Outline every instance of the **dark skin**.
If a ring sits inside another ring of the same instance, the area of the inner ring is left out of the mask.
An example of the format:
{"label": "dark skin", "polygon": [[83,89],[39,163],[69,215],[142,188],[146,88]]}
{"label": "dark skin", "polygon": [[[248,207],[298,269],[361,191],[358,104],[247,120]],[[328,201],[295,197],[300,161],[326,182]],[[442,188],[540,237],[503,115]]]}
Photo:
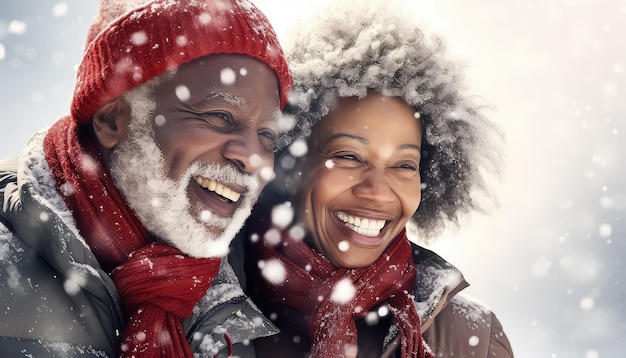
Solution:
{"label": "dark skin", "polygon": [[[237,106],[225,101],[214,101],[197,110],[197,117],[210,112],[225,112],[237,122],[237,128],[232,130],[229,136],[231,140],[223,140],[229,145],[234,141],[237,147],[227,147],[224,156],[233,161],[243,170],[250,171],[263,165],[250,163],[250,155],[256,154],[262,157],[262,163],[266,165],[273,162],[273,142],[277,136],[279,110],[278,83],[272,70],[261,62],[250,57],[241,55],[210,55],[181,66],[174,78],[158,88],[155,94],[157,105],[155,116],[159,114],[165,115],[169,119],[164,126],[153,125],[157,142],[182,133],[181,128],[176,126],[183,121],[179,118],[182,112],[190,112],[179,105],[181,101],[175,95],[176,86],[183,84],[189,88],[192,97],[188,102],[201,102],[202,97],[211,92],[221,92],[234,95],[247,100],[246,106]],[[106,102],[97,110],[92,119],[93,129],[106,166],[109,167],[111,154],[115,148],[127,135],[130,122],[130,108],[121,95],[120,96]],[[239,77],[234,85],[223,85],[220,80],[220,70],[227,67],[247,70],[247,74]],[[168,143],[158,144],[166,151],[168,145],[175,145],[173,138]],[[180,173],[173,169],[168,173],[173,179]],[[186,147],[194,147],[190,143]]]}
{"label": "dark skin", "polygon": [[[339,98],[337,106],[313,128],[313,132],[308,141],[307,165],[303,170],[303,181],[300,188],[296,210],[301,221],[306,224],[312,246],[327,257],[335,266],[347,268],[365,267],[376,261],[392,241],[403,229],[419,205],[421,197],[419,166],[421,155],[422,128],[420,122],[414,118],[414,110],[400,99],[371,93],[363,99],[349,98]],[[354,225],[367,225],[369,230],[356,229]],[[357,219],[359,224],[351,224]]]}
{"label": "dark skin", "polygon": [[[272,168],[274,160],[274,142],[278,136],[279,100],[278,82],[274,73],[266,64],[249,56],[218,54],[197,59],[179,67],[174,75],[156,87],[151,96],[157,108],[150,115],[154,133],[154,139],[163,156],[165,163],[165,175],[176,182],[193,162],[210,164],[232,165],[244,173],[258,176],[262,186],[270,179],[259,174],[266,168]],[[106,169],[111,170],[111,155],[127,136],[131,119],[131,108],[122,95],[103,104],[92,118],[93,131]],[[194,210],[206,209],[225,217],[231,216],[236,206],[217,198],[198,185],[194,179],[189,184],[187,195]],[[246,189],[227,183],[223,183],[233,191],[245,196]],[[234,82],[224,79],[224,72],[234,77]]]}

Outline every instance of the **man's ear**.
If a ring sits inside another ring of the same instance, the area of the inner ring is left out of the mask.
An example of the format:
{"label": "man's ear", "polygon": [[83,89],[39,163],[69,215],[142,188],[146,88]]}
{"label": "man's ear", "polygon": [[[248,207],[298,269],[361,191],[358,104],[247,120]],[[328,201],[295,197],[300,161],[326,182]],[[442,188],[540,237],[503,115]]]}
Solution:
{"label": "man's ear", "polygon": [[92,118],[93,129],[96,137],[99,143],[103,148],[110,149],[114,148],[126,135],[129,122],[128,114],[119,98],[115,98],[106,102],[97,110]]}

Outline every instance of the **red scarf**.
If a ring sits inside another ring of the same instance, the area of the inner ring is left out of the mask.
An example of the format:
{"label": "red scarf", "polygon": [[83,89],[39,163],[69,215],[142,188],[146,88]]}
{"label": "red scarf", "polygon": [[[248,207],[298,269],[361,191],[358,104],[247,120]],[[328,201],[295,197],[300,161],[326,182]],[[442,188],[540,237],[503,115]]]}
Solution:
{"label": "red scarf", "polygon": [[137,356],[138,352],[143,357],[193,357],[182,328],[181,320],[189,317],[196,302],[201,299],[217,274],[220,264],[220,258],[193,258],[183,254],[176,248],[160,243],[155,243],[148,232],[124,201],[123,197],[102,165],[99,152],[93,140],[81,134],[75,121],[66,116],[51,127],[44,140],[44,151],[59,191],[62,195],[76,222],[79,230],[104,270],[110,272],[122,297],[124,312],[127,321],[120,350],[121,357]]}
{"label": "red scarf", "polygon": [[[288,237],[283,240],[282,244],[274,247],[262,243],[261,250],[262,260],[280,260],[286,270],[286,278],[283,284],[274,285],[265,281],[268,298],[276,304],[291,307],[311,317],[309,332],[313,343],[311,357],[348,357],[354,355],[345,353],[347,348],[354,353],[357,346],[357,335],[355,319],[363,317],[369,310],[381,303],[386,303],[397,320],[401,342],[401,357],[433,357],[426,349],[421,336],[420,321],[413,299],[408,293],[414,286],[416,271],[412,257],[412,250],[404,231],[397,236],[378,260],[371,265],[363,268],[353,269],[335,268],[333,264],[308,246],[303,241]],[[356,290],[354,298],[349,303],[341,304],[330,299],[335,283],[348,277]]]}

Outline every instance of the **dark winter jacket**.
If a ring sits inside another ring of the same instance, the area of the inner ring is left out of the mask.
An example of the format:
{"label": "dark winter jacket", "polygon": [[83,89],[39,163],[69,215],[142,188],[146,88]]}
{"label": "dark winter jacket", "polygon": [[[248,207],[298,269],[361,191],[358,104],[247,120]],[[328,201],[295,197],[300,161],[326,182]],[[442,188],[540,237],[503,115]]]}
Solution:
{"label": "dark winter jacket", "polygon": [[[468,286],[459,270],[433,252],[412,243],[414,261],[417,273],[415,288],[413,292],[416,306],[422,321],[421,326],[424,338],[436,357],[507,358],[514,357],[511,346],[501,324],[492,311],[479,301],[458,293]],[[265,338],[255,341],[258,357],[287,357],[291,358],[308,357],[311,347],[306,318],[294,310],[273,306],[265,298],[255,294],[254,281],[249,279],[257,273],[251,271],[257,266],[253,263],[245,264],[249,278],[245,289],[268,317],[272,318],[281,331],[279,335]],[[357,320],[357,325],[359,352],[357,357],[398,357],[400,349],[399,339],[392,314],[380,317],[378,305],[368,317],[376,317]],[[250,259],[254,253],[249,251],[245,259]]]}
{"label": "dark winter jacket", "polygon": [[[2,357],[116,357],[124,324],[121,312],[120,297],[109,275],[103,271],[78,231],[71,213],[56,190],[54,180],[45,160],[42,147],[43,133],[39,133],[31,141],[19,159],[0,161],[0,311],[0,352]],[[222,260],[220,271],[204,297],[196,304],[192,316],[182,323],[192,349],[198,357],[226,357],[231,349],[240,357],[254,357],[254,351],[249,342],[256,338],[277,333],[276,327],[261,314],[243,292],[232,269],[226,260]]]}

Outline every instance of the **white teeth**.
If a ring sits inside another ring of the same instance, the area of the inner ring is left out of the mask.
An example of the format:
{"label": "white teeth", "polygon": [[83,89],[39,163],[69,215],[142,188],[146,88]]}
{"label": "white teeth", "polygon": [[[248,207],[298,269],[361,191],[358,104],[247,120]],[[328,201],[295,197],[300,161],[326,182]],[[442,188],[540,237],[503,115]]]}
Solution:
{"label": "white teeth", "polygon": [[366,219],[366,218],[355,217],[348,215],[343,212],[338,212],[337,215],[338,218],[345,223],[345,226],[358,233],[361,235],[367,236],[374,237],[379,235],[381,230],[384,226],[386,222],[385,220]]}
{"label": "white teeth", "polygon": [[194,180],[200,185],[207,190],[212,191],[221,196],[236,203],[240,198],[241,194],[234,191],[220,183],[214,180],[200,177],[199,176]]}

